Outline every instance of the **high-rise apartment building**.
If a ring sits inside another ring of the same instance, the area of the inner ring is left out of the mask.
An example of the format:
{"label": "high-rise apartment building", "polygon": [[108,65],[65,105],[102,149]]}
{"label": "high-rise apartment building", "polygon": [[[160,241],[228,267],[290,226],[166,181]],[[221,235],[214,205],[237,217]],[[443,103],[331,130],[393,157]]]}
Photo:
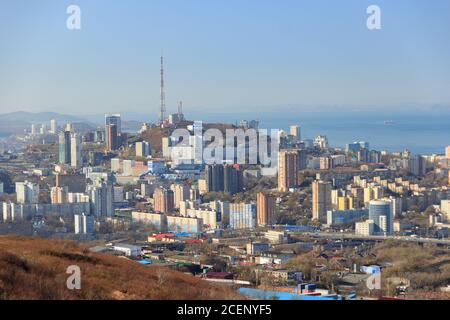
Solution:
{"label": "high-rise apartment building", "polygon": [[150,146],[148,142],[144,141],[142,142],[136,142],[135,147],[136,153],[136,157],[140,157],[144,158],[150,155]]}
{"label": "high-rise apartment building", "polygon": [[195,234],[196,233],[201,233],[203,230],[203,226],[204,224],[203,219],[199,218],[189,217],[171,216],[167,216],[167,225],[168,231],[177,232],[182,232]]}
{"label": "high-rise apartment building", "polygon": [[257,194],[257,205],[256,203],[257,211],[257,226],[264,226],[273,225],[275,222],[275,197],[265,193],[261,192]]}
{"label": "high-rise apartment building", "polygon": [[36,126],[37,125],[33,124],[31,126],[31,135],[34,136],[36,135]]}
{"label": "high-rise apartment building", "polygon": [[68,187],[66,186],[62,187],[52,187],[50,191],[51,203],[54,204],[60,204],[68,202]]}
{"label": "high-rise apartment building", "polygon": [[238,165],[225,165],[223,170],[224,176],[223,182],[224,181],[223,191],[227,193],[234,194],[235,194],[242,191],[243,189],[243,173],[241,169],[240,169]]}
{"label": "high-rise apartment building", "polygon": [[303,170],[307,168],[307,151],[304,149],[300,149],[299,151],[298,149],[298,153],[299,165],[298,170]]}
{"label": "high-rise apartment building", "polygon": [[319,158],[319,166],[320,170],[328,170],[333,168],[333,162],[331,157],[327,156],[324,156]]}
{"label": "high-rise apartment building", "polygon": [[152,196],[155,190],[155,184],[151,183],[148,183],[146,182],[141,184],[141,190],[140,192],[142,197],[148,197]]}
{"label": "high-rise apartment building", "polygon": [[235,203],[234,204],[230,204],[229,223],[231,229],[250,229],[255,228],[256,222],[256,208],[255,204]]}
{"label": "high-rise apartment building", "polygon": [[72,133],[71,138],[70,148],[71,150],[70,154],[71,160],[71,167],[76,168],[81,168],[83,164],[82,159],[82,155],[81,151],[82,147],[82,142],[81,137],[80,135],[76,133]]}
{"label": "high-rise apartment building", "polygon": [[369,149],[370,147],[369,143],[364,141],[358,141],[360,142],[355,142],[348,144],[347,144],[345,149],[347,153],[357,153],[359,150],[364,149]]}
{"label": "high-rise apartment building", "polygon": [[40,129],[40,133],[41,135],[45,135],[47,133],[47,129],[45,124],[42,124]]}
{"label": "high-rise apartment building", "polygon": [[322,223],[326,223],[327,215],[327,211],[332,209],[331,193],[332,187],[331,182],[327,182],[319,180],[312,183],[312,197],[313,195],[312,204],[312,210],[313,220],[317,220]]}
{"label": "high-rise apartment building", "polygon": [[117,203],[124,202],[124,196],[125,192],[124,191],[124,187],[122,186],[114,186],[113,188],[114,198],[114,202]]}
{"label": "high-rise apartment building", "polygon": [[64,131],[59,134],[59,163],[62,164],[70,164],[71,162],[71,132],[69,131]]}
{"label": "high-rise apartment building", "polygon": [[314,145],[320,149],[327,149],[329,145],[327,136],[321,135],[320,135],[316,137],[314,141]]}
{"label": "high-rise apartment building", "polygon": [[122,133],[121,120],[121,115],[119,114],[106,114],[105,117],[105,127],[109,125],[115,125],[117,129],[117,133],[120,134]]}
{"label": "high-rise apartment building", "polygon": [[279,152],[278,161],[278,190],[281,192],[285,192],[289,191],[289,189],[298,185],[298,169],[299,165],[298,154],[298,150],[283,150]]}
{"label": "high-rise apartment building", "polygon": [[359,162],[364,163],[370,162],[369,161],[370,154],[368,149],[364,148],[363,148],[357,151],[357,158]]}
{"label": "high-rise apartment building", "polygon": [[294,125],[290,126],[290,135],[296,138],[296,140],[301,140],[301,127],[298,125]]}
{"label": "high-rise apartment building", "polygon": [[59,137],[59,164],[66,164],[71,166],[75,168],[79,168],[82,167],[82,154],[81,152],[82,148],[82,144],[81,135],[78,134],[67,130],[60,132]]}
{"label": "high-rise apartment building", "polygon": [[365,220],[367,221],[360,222],[356,222],[355,225],[355,234],[357,235],[366,236],[370,236],[374,234],[375,226],[375,224],[373,220]]}
{"label": "high-rise apartment building", "polygon": [[225,192],[233,194],[243,191],[243,173],[241,169],[236,165],[207,165],[205,169],[205,177],[207,188],[207,192]]}
{"label": "high-rise apartment building", "polygon": [[224,168],[223,165],[207,165],[205,168],[205,175],[207,190],[207,192],[223,192],[224,188],[224,171],[223,173]]}
{"label": "high-rise apartment building", "polygon": [[418,176],[422,176],[426,174],[426,158],[420,155],[412,155],[407,158],[403,160],[403,168],[407,169],[411,174]]}
{"label": "high-rise apartment building", "polygon": [[74,215],[74,228],[75,234],[93,234],[94,232],[94,216],[89,215],[85,215],[84,213],[80,215]]}
{"label": "high-rise apartment building", "polygon": [[394,218],[392,219],[401,217],[402,213],[402,209],[403,201],[401,197],[394,197],[390,196],[392,197],[386,198],[381,199],[388,202],[390,202],[391,206],[391,217]]}
{"label": "high-rise apartment building", "polygon": [[369,202],[369,220],[372,220],[374,223],[374,232],[378,234],[383,234],[388,235],[392,234],[393,230],[393,220],[391,207],[391,203],[387,201],[376,200]]}
{"label": "high-rise apartment building", "polygon": [[340,196],[342,197],[338,197],[338,204],[337,209],[342,211],[345,210],[355,209],[355,200],[353,197],[347,196]]}
{"label": "high-rise apartment building", "polygon": [[26,181],[24,182],[16,182],[15,187],[16,185],[16,189],[17,203],[20,204],[35,204],[39,202],[39,185],[31,182]]}
{"label": "high-rise apartment building", "polygon": [[180,209],[180,202],[187,200],[189,200],[190,196],[190,187],[184,184],[172,184],[170,189],[173,191],[174,197],[174,208]]}
{"label": "high-rise apartment building", "polygon": [[114,151],[118,149],[119,147],[119,140],[118,129],[117,125],[113,124],[107,124],[105,128],[105,134],[106,150],[109,151]]}
{"label": "high-rise apartment building", "polygon": [[88,193],[90,197],[91,205],[91,213],[98,217],[103,216],[108,217],[112,217],[114,214],[114,198],[113,185],[112,181],[99,178],[94,181],[93,185],[88,186]]}
{"label": "high-rise apartment building", "polygon": [[173,212],[174,208],[174,192],[171,190],[166,188],[160,187],[155,190],[153,195],[155,212],[160,213],[169,213]]}
{"label": "high-rise apartment building", "polygon": [[67,123],[65,127],[65,130],[64,131],[74,132],[75,129],[73,124],[71,123]]}
{"label": "high-rise apartment building", "polygon": [[50,122],[50,133],[52,134],[56,134],[57,132],[57,121],[55,119],[51,119]]}

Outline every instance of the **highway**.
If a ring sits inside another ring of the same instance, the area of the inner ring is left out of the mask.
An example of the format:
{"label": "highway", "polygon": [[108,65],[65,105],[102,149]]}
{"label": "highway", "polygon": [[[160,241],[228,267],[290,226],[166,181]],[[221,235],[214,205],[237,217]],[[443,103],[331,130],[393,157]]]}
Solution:
{"label": "highway", "polygon": [[417,238],[405,236],[367,236],[357,235],[345,233],[333,233],[317,232],[312,233],[302,233],[302,235],[308,235],[314,237],[326,239],[332,239],[355,240],[363,240],[382,241],[391,239],[393,240],[416,243],[428,243],[435,244],[450,245],[450,240],[437,239],[433,238],[423,238],[417,237]]}

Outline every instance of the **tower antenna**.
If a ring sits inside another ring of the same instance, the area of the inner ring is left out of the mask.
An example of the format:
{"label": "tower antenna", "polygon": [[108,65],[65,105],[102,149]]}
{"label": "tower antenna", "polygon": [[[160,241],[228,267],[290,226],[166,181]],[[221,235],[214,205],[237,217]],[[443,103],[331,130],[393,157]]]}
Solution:
{"label": "tower antenna", "polygon": [[166,107],[165,100],[164,78],[164,59],[162,55],[161,57],[161,69],[160,73],[161,77],[160,92],[160,120],[161,126],[164,122],[165,118]]}
{"label": "tower antenna", "polygon": [[180,101],[179,105],[178,103],[178,114],[181,118],[183,115],[183,101]]}

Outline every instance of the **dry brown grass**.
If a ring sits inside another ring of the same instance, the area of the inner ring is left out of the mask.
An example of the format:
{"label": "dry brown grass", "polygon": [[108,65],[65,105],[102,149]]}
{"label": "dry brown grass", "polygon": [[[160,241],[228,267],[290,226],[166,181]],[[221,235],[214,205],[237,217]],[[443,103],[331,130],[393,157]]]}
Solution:
{"label": "dry brown grass", "polygon": [[443,296],[439,288],[450,284],[450,250],[433,246],[429,246],[423,247],[416,244],[408,243],[401,243],[393,241],[389,241],[375,247],[373,251],[376,256],[376,260],[371,262],[383,263],[381,262],[389,262],[393,264],[383,270],[384,277],[404,277],[410,279],[412,289],[422,294],[425,292],[432,293],[436,296]]}
{"label": "dry brown grass", "polygon": [[[0,237],[0,299],[10,299],[71,300],[75,299],[86,300],[90,299],[103,300],[116,299],[120,300],[141,299],[163,300],[167,299],[174,300],[233,299],[241,298],[231,288],[212,285],[199,279],[165,268],[142,266],[136,262],[106,254],[91,253],[85,248],[79,246],[74,242],[59,240],[46,240],[34,238],[10,237]],[[78,265],[81,270],[81,290],[69,290],[66,286],[66,281],[69,275],[65,272],[70,265]]]}

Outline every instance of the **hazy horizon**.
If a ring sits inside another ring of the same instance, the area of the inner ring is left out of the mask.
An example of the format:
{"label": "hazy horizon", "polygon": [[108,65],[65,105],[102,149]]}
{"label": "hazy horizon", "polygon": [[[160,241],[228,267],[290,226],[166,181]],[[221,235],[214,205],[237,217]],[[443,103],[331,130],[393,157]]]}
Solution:
{"label": "hazy horizon", "polygon": [[[196,117],[202,114],[211,116],[218,115],[235,115],[244,119],[249,116],[253,116],[256,120],[261,112],[269,114],[279,114],[280,112],[296,114],[307,113],[337,113],[341,112],[346,113],[359,113],[386,112],[390,114],[402,113],[406,112],[411,113],[422,113],[433,112],[445,113],[450,112],[450,105],[434,105],[424,106],[411,104],[403,106],[365,106],[361,107],[345,106],[317,106],[311,107],[307,106],[291,105],[257,106],[258,112],[252,110],[253,107],[237,106],[230,106],[223,109],[210,109],[206,107],[184,106],[184,114]],[[84,117],[90,117],[103,116],[107,113],[114,113],[121,114],[123,118],[127,118],[131,121],[130,117],[145,115],[157,121],[158,113],[158,106],[141,109],[122,109],[110,110],[107,112],[90,112],[86,110],[79,111],[71,110],[66,111],[60,108],[51,108],[33,111],[28,111],[27,108],[12,111],[6,110],[0,110],[0,116],[22,112],[26,113],[37,114],[52,113],[83,118]],[[168,113],[176,113],[177,111],[175,106],[168,106]]]}

